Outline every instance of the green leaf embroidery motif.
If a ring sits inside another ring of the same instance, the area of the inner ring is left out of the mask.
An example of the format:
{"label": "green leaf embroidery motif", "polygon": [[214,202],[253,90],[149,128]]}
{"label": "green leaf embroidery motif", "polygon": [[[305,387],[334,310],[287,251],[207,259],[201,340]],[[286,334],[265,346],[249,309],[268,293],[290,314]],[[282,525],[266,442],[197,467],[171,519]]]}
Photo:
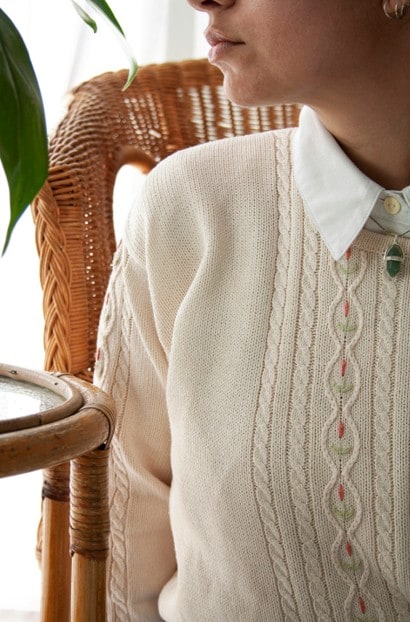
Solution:
{"label": "green leaf embroidery motif", "polygon": [[344,443],[341,441],[338,442],[331,445],[332,450],[339,456],[344,456],[352,454],[353,448],[351,445]]}
{"label": "green leaf embroidery motif", "polygon": [[355,507],[348,506],[344,503],[339,504],[334,504],[332,507],[332,512],[335,517],[343,521],[347,521],[354,517],[355,513]]}

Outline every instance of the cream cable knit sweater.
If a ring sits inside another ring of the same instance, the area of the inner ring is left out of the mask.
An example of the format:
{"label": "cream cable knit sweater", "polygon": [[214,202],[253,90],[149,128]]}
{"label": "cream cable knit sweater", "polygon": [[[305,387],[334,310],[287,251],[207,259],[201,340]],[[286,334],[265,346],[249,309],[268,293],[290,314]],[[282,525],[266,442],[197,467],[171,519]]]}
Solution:
{"label": "cream cable knit sweater", "polygon": [[[131,213],[124,242],[118,251],[101,324],[96,379],[116,399],[119,419],[113,448],[112,497],[112,557],[110,565],[110,616],[115,621],[166,622],[408,622],[410,618],[410,310],[410,260],[395,281],[385,274],[383,258],[387,237],[364,230],[345,257],[335,263],[306,214],[291,173],[292,129],[209,143],[168,158],[148,178],[141,206]],[[401,240],[406,255],[410,257],[410,240]]]}

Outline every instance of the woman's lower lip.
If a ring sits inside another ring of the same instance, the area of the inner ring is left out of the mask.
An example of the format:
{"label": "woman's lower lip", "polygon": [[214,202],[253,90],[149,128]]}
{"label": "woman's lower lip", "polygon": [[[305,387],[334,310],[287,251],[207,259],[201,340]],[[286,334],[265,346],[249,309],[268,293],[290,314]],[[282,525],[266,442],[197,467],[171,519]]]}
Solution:
{"label": "woman's lower lip", "polygon": [[221,41],[210,48],[208,55],[208,60],[212,63],[218,61],[225,53],[229,51],[236,46],[240,44],[228,41]]}

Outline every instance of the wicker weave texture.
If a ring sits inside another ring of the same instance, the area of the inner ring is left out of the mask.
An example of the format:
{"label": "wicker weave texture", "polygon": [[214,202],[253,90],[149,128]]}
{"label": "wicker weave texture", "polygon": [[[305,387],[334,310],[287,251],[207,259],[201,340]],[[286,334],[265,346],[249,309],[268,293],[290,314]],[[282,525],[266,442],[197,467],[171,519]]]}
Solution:
{"label": "wicker weave texture", "polygon": [[33,203],[37,245],[40,258],[41,279],[44,295],[46,369],[64,371],[90,380],[93,371],[97,326],[116,244],[113,225],[113,189],[117,173],[123,164],[133,164],[146,173],[161,160],[179,149],[216,139],[296,125],[299,113],[298,106],[282,106],[246,109],[232,105],[224,96],[221,72],[204,60],[194,60],[141,67],[130,89],[122,90],[127,74],[125,70],[102,74],[82,84],[73,91],[68,109],[50,143],[50,164],[48,180]]}

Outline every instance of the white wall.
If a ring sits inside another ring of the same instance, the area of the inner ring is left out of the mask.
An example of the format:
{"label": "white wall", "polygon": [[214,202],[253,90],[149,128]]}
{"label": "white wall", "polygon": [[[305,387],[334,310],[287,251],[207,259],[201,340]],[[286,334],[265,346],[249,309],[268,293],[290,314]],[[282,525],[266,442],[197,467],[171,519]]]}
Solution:
{"label": "white wall", "polygon": [[[53,130],[64,109],[65,94],[70,87],[95,74],[127,65],[127,60],[112,31],[100,22],[99,34],[95,35],[80,21],[68,0],[0,0],[0,6],[17,25],[29,49],[45,102],[49,134]],[[18,224],[7,252],[0,260],[0,361],[24,367],[41,369],[43,364],[41,294],[38,275],[38,265],[31,214],[27,211]],[[40,509],[41,474],[37,473],[0,480],[1,511],[0,516],[0,617],[3,621],[2,609],[38,610],[40,578],[34,555],[36,532]],[[123,27],[140,64],[205,56],[206,46],[201,37],[205,22],[202,16],[196,16],[183,0],[109,0],[110,4]],[[9,200],[4,175],[0,166],[0,242],[4,239],[7,223],[5,206]],[[117,190],[118,203],[130,203],[134,191],[134,178],[124,171],[122,187]]]}

